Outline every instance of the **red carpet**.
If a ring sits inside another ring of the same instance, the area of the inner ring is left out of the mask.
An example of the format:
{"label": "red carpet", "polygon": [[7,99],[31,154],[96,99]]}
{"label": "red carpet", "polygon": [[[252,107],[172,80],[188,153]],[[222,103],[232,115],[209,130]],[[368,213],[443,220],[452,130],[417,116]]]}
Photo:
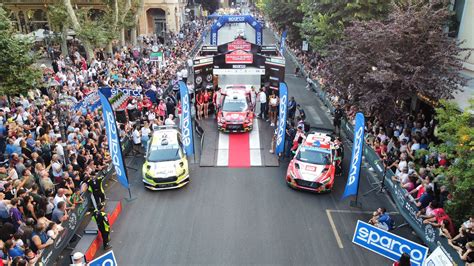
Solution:
{"label": "red carpet", "polygon": [[249,133],[241,133],[239,134],[229,134],[229,150],[228,167],[233,168],[250,168],[250,158],[249,137]]}

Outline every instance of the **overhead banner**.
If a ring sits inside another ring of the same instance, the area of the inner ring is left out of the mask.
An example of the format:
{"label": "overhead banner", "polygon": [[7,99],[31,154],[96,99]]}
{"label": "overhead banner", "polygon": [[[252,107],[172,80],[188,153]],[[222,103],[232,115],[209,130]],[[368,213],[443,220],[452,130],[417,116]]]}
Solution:
{"label": "overhead banner", "polygon": [[254,55],[250,53],[248,53],[242,50],[238,50],[229,53],[225,55],[225,63],[228,64],[252,64]]}
{"label": "overhead banner", "polygon": [[410,255],[410,261],[412,266],[422,266],[425,259],[428,253],[428,247],[416,243],[389,232],[376,227],[362,221],[358,220],[352,241],[353,243],[365,248],[376,253],[394,261],[398,261],[403,253],[406,253]]}
{"label": "overhead banner", "polygon": [[276,144],[276,154],[279,154],[284,152],[285,141],[286,131],[287,109],[288,99],[288,89],[286,83],[282,82],[281,81],[279,88],[279,96],[280,100],[279,109],[279,113],[278,126]]}
{"label": "overhead banner", "polygon": [[179,85],[181,101],[182,108],[182,112],[180,118],[180,122],[182,138],[182,143],[183,141],[185,151],[188,156],[194,154],[194,144],[192,123],[191,116],[191,109],[188,89],[186,85],[182,80],[178,82]]}
{"label": "overhead banner", "polygon": [[250,52],[252,47],[251,43],[248,42],[242,39],[239,38],[230,43],[228,43],[227,48],[228,51],[242,50],[248,52]]}
{"label": "overhead banner", "polygon": [[349,196],[353,195],[357,195],[358,189],[360,169],[362,158],[363,145],[364,141],[364,129],[365,119],[363,114],[359,112],[356,114],[355,121],[354,135],[352,155],[349,173],[344,193],[343,194],[342,199]]}
{"label": "overhead banner", "polygon": [[105,125],[106,132],[108,143],[109,150],[116,173],[118,179],[122,186],[128,189],[129,185],[128,178],[126,173],[125,166],[122,154],[122,146],[120,140],[119,132],[117,127],[113,109],[112,108],[109,101],[100,88],[99,92],[100,100],[102,105],[102,109]]}
{"label": "overhead banner", "polygon": [[218,45],[218,30],[228,23],[248,23],[251,27],[255,29],[255,44],[262,46],[263,42],[263,28],[261,24],[253,17],[249,15],[223,15],[225,16],[220,16],[218,20],[211,26],[211,39],[210,41],[211,45]]}
{"label": "overhead banner", "polygon": [[287,30],[283,31],[281,38],[280,49],[280,53],[283,57],[284,55],[284,51],[287,35]]}

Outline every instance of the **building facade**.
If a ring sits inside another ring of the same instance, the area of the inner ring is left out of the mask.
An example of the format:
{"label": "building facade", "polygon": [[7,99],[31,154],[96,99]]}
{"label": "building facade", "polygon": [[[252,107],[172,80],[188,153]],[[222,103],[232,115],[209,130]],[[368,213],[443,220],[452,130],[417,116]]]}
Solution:
{"label": "building facade", "polygon": [[[189,10],[185,7],[188,5],[188,0],[145,0],[144,10],[139,19],[137,27],[139,35],[151,35],[164,36],[165,32],[169,31],[174,32],[178,32],[185,21]],[[9,16],[18,31],[26,34],[41,29],[48,29],[48,17],[47,13],[48,5],[51,5],[56,1],[52,0],[0,0],[1,4],[10,12]],[[104,0],[72,0],[73,6],[77,8],[87,8],[99,10],[105,10]]]}
{"label": "building facade", "polygon": [[[456,0],[454,8],[459,25],[458,32],[457,36],[458,40],[463,41],[462,47],[467,48],[474,48],[474,0]],[[474,55],[472,55],[464,62],[464,68],[474,72]]]}

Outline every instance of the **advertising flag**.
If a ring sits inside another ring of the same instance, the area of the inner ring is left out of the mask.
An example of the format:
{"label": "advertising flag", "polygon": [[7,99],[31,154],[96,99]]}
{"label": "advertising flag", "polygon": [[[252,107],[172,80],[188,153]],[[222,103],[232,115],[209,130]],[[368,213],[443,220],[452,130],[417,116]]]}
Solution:
{"label": "advertising flag", "polygon": [[283,57],[284,55],[284,51],[287,35],[287,30],[286,30],[284,31],[283,32],[281,38],[280,53]]}
{"label": "advertising flag", "polygon": [[279,96],[280,100],[279,109],[279,113],[278,126],[276,144],[276,154],[279,154],[284,152],[285,141],[286,131],[287,114],[288,94],[288,89],[286,83],[282,82],[281,81],[279,88]]}
{"label": "advertising flag", "polygon": [[190,99],[188,89],[186,85],[182,80],[178,82],[179,85],[181,102],[182,108],[182,112],[180,118],[180,122],[182,137],[182,143],[183,141],[185,151],[188,156],[194,154],[193,133],[192,127]]}
{"label": "advertising flag", "polygon": [[110,103],[103,93],[101,88],[99,91],[100,101],[101,101],[104,120],[109,150],[116,173],[118,179],[122,186],[128,189],[129,185],[128,178],[126,173],[124,161],[123,160],[122,151],[119,133],[116,122],[114,112],[111,107]]}
{"label": "advertising flag", "polygon": [[365,120],[363,114],[359,112],[356,115],[355,120],[354,135],[352,155],[349,173],[344,193],[342,199],[349,196],[353,195],[357,195],[358,191],[358,187],[359,179],[360,169],[362,158],[362,152],[364,140],[364,126]]}

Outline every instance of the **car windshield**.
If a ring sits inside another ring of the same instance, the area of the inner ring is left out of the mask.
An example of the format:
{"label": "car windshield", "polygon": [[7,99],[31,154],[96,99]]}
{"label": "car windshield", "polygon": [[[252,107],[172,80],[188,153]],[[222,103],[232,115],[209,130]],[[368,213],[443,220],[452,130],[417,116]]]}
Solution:
{"label": "car windshield", "polygon": [[152,162],[174,161],[180,159],[181,157],[181,150],[179,146],[177,145],[154,145],[149,147],[149,149],[147,157],[147,161]]}
{"label": "car windshield", "polygon": [[322,165],[326,165],[330,163],[330,153],[323,150],[310,148],[302,147],[299,151],[296,157],[297,160],[307,163]]}
{"label": "car windshield", "polygon": [[243,112],[247,110],[247,102],[244,95],[240,95],[238,96],[226,96],[224,99],[222,110],[226,112]]}

